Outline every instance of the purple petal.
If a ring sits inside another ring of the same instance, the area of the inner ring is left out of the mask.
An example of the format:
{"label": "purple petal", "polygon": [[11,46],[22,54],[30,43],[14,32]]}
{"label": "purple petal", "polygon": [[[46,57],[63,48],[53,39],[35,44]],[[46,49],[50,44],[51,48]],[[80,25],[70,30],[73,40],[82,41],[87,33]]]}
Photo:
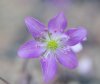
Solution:
{"label": "purple petal", "polygon": [[57,56],[56,56],[59,62],[64,66],[71,69],[76,68],[78,64],[77,58],[74,52],[70,51],[72,50],[64,49],[66,50],[60,50],[57,52]]}
{"label": "purple petal", "polygon": [[44,25],[35,19],[31,17],[27,17],[26,19],[25,17],[25,22],[27,26],[29,31],[33,36],[35,38],[43,36],[44,32],[46,28]]}
{"label": "purple petal", "polygon": [[84,40],[85,37],[86,39],[87,33],[87,32],[85,28],[81,27],[77,28],[69,29],[66,33],[69,37],[68,43],[71,47],[72,46],[79,43]]}
{"label": "purple petal", "polygon": [[35,41],[29,41],[27,42],[21,46],[18,52],[18,55],[23,58],[36,58],[40,56],[44,51],[44,49],[41,45],[41,44]]}
{"label": "purple petal", "polygon": [[56,65],[56,61],[54,57],[54,55],[53,57],[50,53],[47,58],[43,58],[39,61],[41,61],[42,70],[44,78],[44,81],[47,82],[51,80],[55,77],[57,66]]}
{"label": "purple petal", "polygon": [[55,32],[63,32],[67,25],[67,22],[65,17],[63,13],[59,13],[59,14],[49,21],[48,26],[49,30]]}

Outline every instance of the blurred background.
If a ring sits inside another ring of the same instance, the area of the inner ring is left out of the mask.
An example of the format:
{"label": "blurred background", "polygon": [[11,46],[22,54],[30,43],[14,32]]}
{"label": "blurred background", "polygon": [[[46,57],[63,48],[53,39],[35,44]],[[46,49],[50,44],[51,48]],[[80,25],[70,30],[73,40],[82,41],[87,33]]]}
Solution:
{"label": "blurred background", "polygon": [[77,53],[79,61],[79,65],[76,69],[72,70],[67,69],[59,65],[59,68],[58,73],[56,77],[53,81],[52,84],[100,84],[100,35],[100,0],[0,0],[0,84],[43,84],[41,69],[39,61],[37,59],[33,59],[27,60],[19,58],[17,54],[18,48],[28,39],[32,38],[30,34],[27,32],[25,23],[24,22],[24,18],[27,16],[31,16],[42,21],[46,26],[48,22],[50,18],[51,18],[58,13],[62,11],[64,12],[67,18],[68,22],[68,28],[72,27],[76,27],[80,25],[85,27],[88,31],[88,37],[87,41],[83,44],[84,49],[79,53]]}

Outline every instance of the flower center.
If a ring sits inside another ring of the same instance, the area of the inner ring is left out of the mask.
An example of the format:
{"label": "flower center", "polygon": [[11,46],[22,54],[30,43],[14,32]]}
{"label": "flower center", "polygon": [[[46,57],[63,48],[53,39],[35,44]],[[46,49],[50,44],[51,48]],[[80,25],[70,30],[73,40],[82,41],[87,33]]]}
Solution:
{"label": "flower center", "polygon": [[58,43],[54,40],[50,40],[47,45],[47,48],[51,50],[56,50],[58,46]]}

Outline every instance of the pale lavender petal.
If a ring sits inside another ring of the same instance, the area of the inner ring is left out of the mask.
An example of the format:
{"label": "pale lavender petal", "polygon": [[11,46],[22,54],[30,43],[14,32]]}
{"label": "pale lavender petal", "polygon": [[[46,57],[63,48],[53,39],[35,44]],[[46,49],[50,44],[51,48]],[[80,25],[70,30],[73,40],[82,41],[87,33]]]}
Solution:
{"label": "pale lavender petal", "polygon": [[67,25],[67,22],[65,17],[63,13],[59,13],[59,14],[49,21],[48,26],[49,30],[55,32],[63,32]]}
{"label": "pale lavender petal", "polygon": [[35,38],[43,36],[46,29],[46,28],[42,23],[35,19],[31,17],[27,17],[26,19],[25,17],[25,22],[27,26],[29,31],[33,36]]}
{"label": "pale lavender petal", "polygon": [[71,46],[71,49],[76,53],[80,52],[83,48],[82,44],[80,43],[77,44],[73,46]]}
{"label": "pale lavender petal", "polygon": [[29,41],[27,42],[20,47],[18,51],[18,55],[23,58],[36,58],[40,56],[41,56],[41,55],[45,50],[41,45],[39,42],[33,41]]}
{"label": "pale lavender petal", "polygon": [[79,28],[73,28],[68,30],[66,33],[69,37],[68,44],[72,46],[77,44],[78,43],[79,43],[84,40],[85,37],[86,39],[87,33],[86,29],[82,27],[77,27]]}
{"label": "pale lavender petal", "polygon": [[44,57],[40,60],[42,68],[43,76],[44,76],[44,80],[45,82],[49,82],[51,79],[52,81],[55,76],[57,67],[55,58],[54,57],[52,54],[49,54],[48,57],[44,58],[46,57]]}
{"label": "pale lavender petal", "polygon": [[64,66],[71,69],[76,68],[78,64],[77,58],[74,52],[68,49],[62,49],[64,50],[60,50],[57,52],[57,56],[56,56],[58,60],[58,62],[59,62]]}

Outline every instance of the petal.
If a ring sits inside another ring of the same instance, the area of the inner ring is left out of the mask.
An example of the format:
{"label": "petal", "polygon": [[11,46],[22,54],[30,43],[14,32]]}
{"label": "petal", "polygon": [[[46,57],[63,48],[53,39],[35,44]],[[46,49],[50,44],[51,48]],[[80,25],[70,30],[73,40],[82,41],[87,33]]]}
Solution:
{"label": "petal", "polygon": [[19,56],[23,58],[36,58],[40,56],[45,50],[41,45],[39,42],[33,41],[29,41],[27,42],[20,47],[18,53]]}
{"label": "petal", "polygon": [[76,53],[80,52],[83,48],[82,44],[80,43],[77,44],[73,46],[71,46],[71,49]]}
{"label": "petal", "polygon": [[44,57],[40,60],[42,68],[43,75],[44,77],[44,81],[47,82],[51,80],[55,77],[57,66],[56,65],[56,61],[53,55],[51,54],[49,54],[48,57]]}
{"label": "petal", "polygon": [[46,29],[46,27],[41,23],[35,19],[31,17],[27,17],[26,19],[25,17],[25,22],[27,26],[29,31],[33,36],[35,38],[43,36],[44,33]]}
{"label": "petal", "polygon": [[85,37],[86,39],[87,34],[87,30],[85,28],[81,27],[77,28],[69,29],[66,33],[69,37],[68,44],[72,46],[78,43],[79,43],[84,40]]}
{"label": "petal", "polygon": [[76,68],[78,64],[77,58],[74,52],[68,49],[63,50],[65,49],[61,50],[60,49],[57,53],[57,56],[56,56],[58,60],[58,62],[59,62],[64,66],[71,69]]}
{"label": "petal", "polygon": [[67,22],[65,17],[63,13],[59,13],[59,14],[49,21],[48,26],[49,30],[55,32],[63,32],[67,25]]}

